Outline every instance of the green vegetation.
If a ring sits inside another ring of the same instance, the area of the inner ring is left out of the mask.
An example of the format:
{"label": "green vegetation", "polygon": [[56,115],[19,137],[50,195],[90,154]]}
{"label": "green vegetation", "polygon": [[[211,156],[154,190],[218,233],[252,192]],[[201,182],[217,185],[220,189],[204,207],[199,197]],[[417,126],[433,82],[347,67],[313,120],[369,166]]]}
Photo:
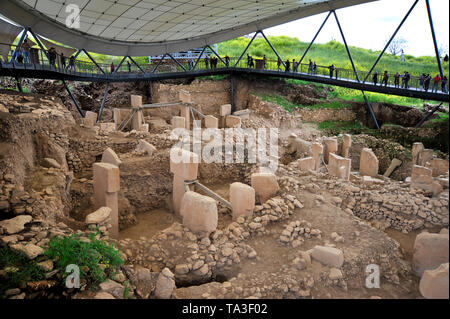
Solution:
{"label": "green vegetation", "polygon": [[34,260],[30,260],[22,253],[14,251],[6,246],[0,247],[0,298],[6,290],[23,286],[27,282],[41,280],[45,278],[45,272]]}
{"label": "green vegetation", "polygon": [[[432,74],[439,73],[435,57],[429,56],[416,57],[409,55],[405,56],[407,62],[401,62],[400,57],[385,53],[374,70],[380,72],[387,70],[391,73],[408,71],[413,75],[418,75],[424,72]],[[331,41],[324,44],[313,44],[302,63],[307,63],[309,59],[313,60],[319,65],[327,66],[333,64],[338,68],[342,68],[351,70],[352,68],[344,45],[337,41]],[[299,60],[308,46],[308,42],[302,42],[297,38],[293,38],[286,36],[268,36],[268,38],[281,56],[285,59],[294,59]],[[368,71],[375,61],[380,52],[356,47],[349,46],[358,71]],[[240,37],[235,39],[223,42],[218,44],[218,50],[221,55],[228,55],[231,57],[239,57],[251,39]],[[276,60],[277,57],[263,38],[257,38],[253,42],[247,52],[255,58],[262,58],[265,54],[269,60]],[[449,75],[449,63],[444,63],[444,72]]]}
{"label": "green vegetation", "polygon": [[376,130],[371,129],[363,125],[359,122],[330,121],[326,121],[318,124],[318,129],[323,131],[329,135],[337,135],[343,133],[359,134],[364,133],[372,135],[376,133]]}
{"label": "green vegetation", "polygon": [[117,269],[123,262],[118,250],[107,242],[96,239],[97,233],[89,233],[89,240],[83,240],[77,235],[72,235],[68,237],[55,237],[49,243],[49,247],[45,254],[48,257],[54,260],[56,268],[60,269],[66,276],[70,273],[65,272],[66,266],[73,264],[77,265],[80,269],[80,277],[85,279],[89,284],[97,284],[102,282],[111,277],[116,273]]}

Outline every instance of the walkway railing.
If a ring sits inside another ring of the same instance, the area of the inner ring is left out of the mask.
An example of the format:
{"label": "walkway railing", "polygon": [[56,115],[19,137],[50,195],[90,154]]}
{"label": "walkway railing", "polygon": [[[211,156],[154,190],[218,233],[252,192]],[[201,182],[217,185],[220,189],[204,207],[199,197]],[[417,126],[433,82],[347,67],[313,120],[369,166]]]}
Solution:
{"label": "walkway railing", "polygon": [[[201,59],[200,61],[184,59],[175,61],[171,59],[165,59],[155,60],[150,63],[140,64],[136,65],[130,61],[122,63],[112,69],[110,64],[104,64],[84,61],[76,59],[74,65],[70,65],[70,58],[66,56],[65,61],[61,61],[61,57],[57,56],[54,63],[50,63],[45,52],[39,49],[33,49],[27,61],[22,53],[23,61],[19,57],[20,49],[15,52],[16,46],[0,43],[3,50],[5,46],[9,49],[8,61],[2,61],[1,68],[28,70],[40,70],[53,71],[69,75],[86,76],[105,76],[109,79],[114,78],[119,78],[134,74],[152,73],[188,72],[194,70],[230,68],[251,68],[265,70],[276,71],[285,74],[287,73],[283,64],[279,65],[277,60],[266,60],[265,66],[262,59],[254,61],[252,68],[248,63],[246,55],[238,63],[238,58],[232,57],[226,60],[225,57],[221,57],[225,61],[229,61],[226,66],[218,57],[216,66],[211,65],[211,60]],[[291,59],[290,71],[287,72],[296,73],[307,74],[318,77],[330,77],[330,71],[328,66],[317,65],[314,71],[310,72],[308,63],[301,63],[294,71]],[[335,68],[332,79],[345,80],[355,82],[356,78],[355,74],[352,69]],[[421,86],[420,77],[412,74],[408,84],[408,90],[425,91]],[[389,74],[389,78],[387,82],[387,86],[394,87],[394,74]],[[360,79],[366,77],[367,71],[358,71]],[[377,86],[380,86],[383,79],[383,74],[379,74]],[[448,89],[443,91],[441,89],[441,83],[439,83],[438,93],[448,93]],[[429,89],[430,93],[433,87],[433,79],[431,79]],[[399,87],[402,88],[402,78],[400,78]],[[366,84],[371,84],[373,81],[366,81]],[[372,80],[372,74],[369,78]]]}

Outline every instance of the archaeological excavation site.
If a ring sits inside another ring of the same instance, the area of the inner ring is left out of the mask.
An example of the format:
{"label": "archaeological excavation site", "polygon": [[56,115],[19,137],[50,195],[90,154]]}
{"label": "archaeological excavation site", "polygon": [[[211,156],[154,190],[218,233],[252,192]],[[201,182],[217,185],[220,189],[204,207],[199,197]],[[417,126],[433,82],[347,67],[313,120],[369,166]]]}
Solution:
{"label": "archaeological excavation site", "polygon": [[[100,109],[101,96],[106,84],[75,82],[71,90],[86,114],[82,117],[59,80],[27,80],[28,94],[6,89],[0,91],[0,298],[19,299],[385,299],[448,298],[449,199],[448,121],[414,129],[424,111],[402,105],[372,104],[378,119],[383,120],[381,130],[339,132],[319,129],[321,123],[344,121],[371,125],[371,116],[364,104],[333,98],[331,87],[318,88],[311,84],[289,84],[277,79],[231,76],[223,78],[205,78],[110,84],[104,109]],[[262,98],[275,92],[290,101],[312,106],[326,102],[341,103],[341,108],[298,108],[288,111],[281,105]]]}

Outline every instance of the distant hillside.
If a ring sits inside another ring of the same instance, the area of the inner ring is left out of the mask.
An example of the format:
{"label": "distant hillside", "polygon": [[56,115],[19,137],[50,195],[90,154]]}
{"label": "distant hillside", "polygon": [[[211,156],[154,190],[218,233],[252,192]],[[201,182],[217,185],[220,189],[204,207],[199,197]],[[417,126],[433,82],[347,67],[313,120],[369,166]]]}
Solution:
{"label": "distant hillside", "polygon": [[[408,71],[414,75],[418,75],[424,72],[429,73],[434,75],[439,73],[436,58],[429,56],[416,57],[409,55],[405,55],[406,62],[401,62],[400,57],[385,53],[375,69],[380,73],[387,69],[391,73]],[[319,65],[329,65],[333,64],[337,67],[350,69],[352,68],[344,45],[336,41],[331,41],[325,44],[313,44],[302,63],[307,63],[309,59],[313,60]],[[268,38],[283,59],[294,59],[299,60],[306,49],[309,43],[300,41],[299,39],[286,36],[268,36]],[[376,51],[350,46],[350,50],[358,70],[363,71],[368,71],[375,61],[381,51]],[[239,56],[248,44],[250,39],[242,37],[241,37],[218,44],[218,50],[220,55]],[[263,38],[256,38],[251,45],[248,51],[250,55],[260,58],[265,54],[268,59],[276,60],[276,56]],[[449,64],[444,62],[444,71],[448,76],[449,72]]]}

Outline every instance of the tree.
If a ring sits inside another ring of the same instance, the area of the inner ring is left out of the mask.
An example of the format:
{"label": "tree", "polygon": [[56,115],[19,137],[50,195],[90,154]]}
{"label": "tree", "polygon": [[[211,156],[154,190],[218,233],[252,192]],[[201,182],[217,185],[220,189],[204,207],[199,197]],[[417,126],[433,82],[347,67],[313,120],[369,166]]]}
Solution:
{"label": "tree", "polygon": [[[388,47],[388,51],[394,56],[400,53],[403,48],[404,50],[407,46],[407,42],[405,38],[400,37],[398,38],[394,38],[391,42]],[[386,44],[388,41],[390,40],[386,40]]]}

